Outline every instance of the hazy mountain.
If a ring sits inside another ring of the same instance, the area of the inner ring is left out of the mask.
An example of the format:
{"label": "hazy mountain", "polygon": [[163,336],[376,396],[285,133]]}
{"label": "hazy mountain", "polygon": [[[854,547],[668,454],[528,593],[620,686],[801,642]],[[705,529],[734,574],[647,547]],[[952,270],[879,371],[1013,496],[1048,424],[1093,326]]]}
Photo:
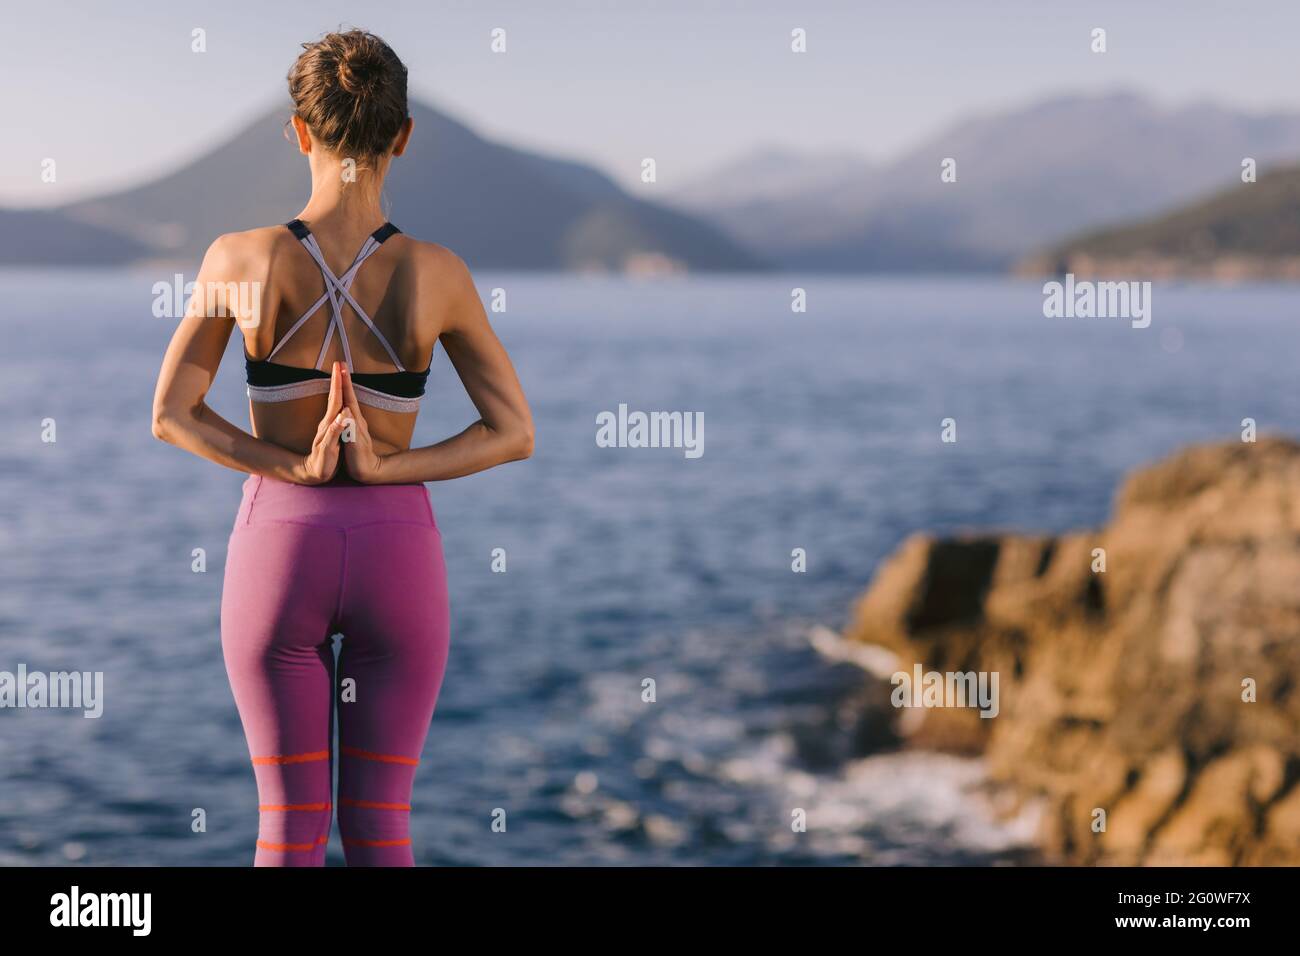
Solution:
{"label": "hazy mountain", "polygon": [[[549,269],[598,267],[620,269],[631,257],[654,253],[698,271],[760,268],[760,260],[716,228],[688,214],[631,198],[606,176],[580,163],[544,157],[490,142],[442,113],[413,103],[415,130],[406,154],[394,162],[386,191],[395,224],[413,235],[446,244],[474,266]],[[220,233],[286,221],[299,211],[310,193],[307,162],[283,136],[288,109],[270,112],[242,129],[232,129],[210,153],[164,177],[132,189],[72,204],[45,217],[83,223],[122,239],[100,250],[101,261],[120,261],[144,254],[196,261],[211,240]],[[66,262],[60,246],[53,243],[44,262]],[[1,251],[16,243],[6,232]]]}
{"label": "hazy mountain", "polygon": [[53,264],[74,266],[122,264],[148,255],[148,247],[107,230],[73,221],[59,214],[42,210],[0,210],[0,264],[29,265]]}
{"label": "hazy mountain", "polygon": [[730,162],[686,184],[670,194],[665,201],[675,206],[710,210],[739,207],[751,203],[762,203],[817,191],[829,184],[844,184],[867,180],[873,172],[873,165],[861,156],[847,152],[816,153],[771,146]]}
{"label": "hazy mountain", "polygon": [[1256,183],[1240,184],[1163,216],[1117,228],[1102,230],[1068,240],[1022,260],[1017,267],[1022,275],[1073,272],[1080,275],[1122,275],[1128,278],[1176,275],[1204,275],[1228,277],[1300,277],[1300,167],[1293,166],[1261,173]]}
{"label": "hazy mountain", "polygon": [[[747,193],[743,184],[681,191],[685,207],[708,218],[763,255],[788,266],[842,270],[961,268],[1001,268],[1033,249],[1088,228],[1160,211],[1239,179],[1242,159],[1251,156],[1262,165],[1300,158],[1300,114],[1251,115],[1207,104],[1166,110],[1133,94],[1058,97],[1026,108],[965,120],[892,162],[873,168],[865,165],[843,177],[822,174],[835,164],[814,159],[806,177],[789,170],[788,181],[798,184],[782,197],[763,189]],[[940,163],[949,156],[957,160],[957,181],[940,182]],[[732,166],[743,179],[746,165]]]}
{"label": "hazy mountain", "polygon": [[[412,149],[395,163],[387,192],[396,224],[416,235],[445,243],[475,266],[526,268],[616,268],[657,255],[698,270],[749,269],[765,261],[796,268],[841,271],[999,269],[1078,233],[1165,212],[1239,180],[1242,158],[1251,156],[1263,167],[1300,159],[1300,114],[1251,115],[1207,104],[1168,110],[1132,94],[1060,97],[1020,109],[966,119],[891,162],[875,165],[848,153],[816,155],[769,147],[682,187],[668,200],[674,208],[635,199],[593,168],[492,143],[439,112],[416,105]],[[309,190],[305,161],[281,134],[288,110],[272,112],[243,129],[232,129],[211,154],[145,186],[43,212],[0,212],[0,262],[116,262],[164,256],[195,261],[212,237],[223,232],[286,220],[300,209]],[[957,182],[940,182],[940,162],[948,156],[957,160]]]}

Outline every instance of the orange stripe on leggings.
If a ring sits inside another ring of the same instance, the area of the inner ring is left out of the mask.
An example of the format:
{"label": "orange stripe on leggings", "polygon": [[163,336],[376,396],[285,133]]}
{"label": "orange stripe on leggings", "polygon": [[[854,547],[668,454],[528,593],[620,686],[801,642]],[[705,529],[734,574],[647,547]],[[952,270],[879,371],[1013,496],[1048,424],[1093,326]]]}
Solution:
{"label": "orange stripe on leggings", "polygon": [[402,803],[389,803],[341,798],[340,803],[341,806],[369,809],[395,810],[410,811],[412,807],[408,804]]}
{"label": "orange stripe on leggings", "polygon": [[321,803],[296,804],[276,805],[259,805],[259,811],[321,811],[330,809],[330,803],[325,802]]}
{"label": "orange stripe on leggings", "polygon": [[375,761],[408,765],[418,765],[418,759],[395,755],[379,754],[352,747],[340,747],[342,755]]}
{"label": "orange stripe on leggings", "polygon": [[299,844],[290,843],[280,844],[275,844],[266,842],[259,839],[256,842],[256,846],[262,849],[280,852],[305,852],[314,850],[318,846],[327,843],[327,836],[322,836],[315,843]]}
{"label": "orange stripe on leggings", "polygon": [[410,845],[412,839],[408,838],[397,840],[371,840],[351,839],[342,841],[344,846],[381,848],[384,847],[393,847]]}
{"label": "orange stripe on leggings", "polygon": [[253,757],[251,762],[255,765],[283,765],[325,760],[329,758],[329,750],[289,755],[278,755],[258,757]]}

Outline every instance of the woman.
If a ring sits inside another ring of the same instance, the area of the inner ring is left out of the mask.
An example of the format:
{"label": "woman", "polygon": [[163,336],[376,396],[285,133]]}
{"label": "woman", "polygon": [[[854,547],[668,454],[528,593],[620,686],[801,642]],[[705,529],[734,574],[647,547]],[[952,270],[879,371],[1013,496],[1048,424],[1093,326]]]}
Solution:
{"label": "woman", "polygon": [[[259,793],[260,821],[255,866],[323,866],[332,815],[334,706],[338,687],[338,819],[347,865],[414,865],[408,826],[412,783],[445,668],[449,636],[448,603],[441,541],[423,482],[470,474],[532,454],[531,415],[509,359],[492,331],[466,267],[450,250],[404,236],[381,212],[381,190],[392,158],[404,154],[411,132],[404,65],[382,39],[352,30],[306,45],[288,75],[297,144],[311,166],[312,196],[292,223],[220,236],[206,253],[190,304],[166,351],[154,399],[153,426],[156,437],[248,475],[229,544],[221,612],[222,645],[228,674],[247,739]],[[427,447],[409,448],[434,346],[440,341],[482,418],[451,439]],[[220,418],[204,401],[235,324],[243,334],[252,434]],[[331,638],[343,633],[336,678]]]}

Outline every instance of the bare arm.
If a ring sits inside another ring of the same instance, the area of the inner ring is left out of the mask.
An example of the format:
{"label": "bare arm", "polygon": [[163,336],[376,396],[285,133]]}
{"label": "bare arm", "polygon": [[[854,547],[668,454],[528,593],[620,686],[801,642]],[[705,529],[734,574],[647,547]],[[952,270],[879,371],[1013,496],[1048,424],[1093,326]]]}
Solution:
{"label": "bare arm", "polygon": [[[174,332],[162,364],[153,402],[153,434],[159,439],[234,470],[306,484],[327,480],[337,462],[337,438],[343,424],[331,420],[341,408],[341,393],[336,385],[331,394],[330,409],[311,453],[306,456],[255,437],[220,417],[205,402],[235,322],[234,303],[218,303],[216,309],[207,310],[207,288],[249,280],[243,271],[236,237],[222,236],[209,247],[197,278],[192,304]],[[274,314],[265,300],[258,303],[262,314]]]}
{"label": "bare arm", "polygon": [[[372,483],[397,483],[434,481],[466,476],[506,462],[528,458],[533,451],[533,424],[530,410],[510,359],[490,325],[467,267],[457,259],[451,264],[452,301],[439,338],[481,418],[460,433],[436,444],[377,457],[373,474],[362,479]],[[344,395],[355,417],[361,417],[348,383]],[[346,453],[354,449],[345,445]]]}

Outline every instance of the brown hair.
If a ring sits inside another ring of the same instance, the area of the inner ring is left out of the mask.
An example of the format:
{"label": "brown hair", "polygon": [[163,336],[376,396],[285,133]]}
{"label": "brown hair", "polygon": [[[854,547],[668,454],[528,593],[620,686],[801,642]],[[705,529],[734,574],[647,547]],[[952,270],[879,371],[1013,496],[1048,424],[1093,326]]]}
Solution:
{"label": "brown hair", "polygon": [[314,136],[329,150],[353,157],[373,157],[387,153],[408,116],[406,67],[384,40],[368,32],[355,29],[328,34],[318,41],[303,44],[303,50],[288,73],[289,90],[297,114],[306,123]]}

